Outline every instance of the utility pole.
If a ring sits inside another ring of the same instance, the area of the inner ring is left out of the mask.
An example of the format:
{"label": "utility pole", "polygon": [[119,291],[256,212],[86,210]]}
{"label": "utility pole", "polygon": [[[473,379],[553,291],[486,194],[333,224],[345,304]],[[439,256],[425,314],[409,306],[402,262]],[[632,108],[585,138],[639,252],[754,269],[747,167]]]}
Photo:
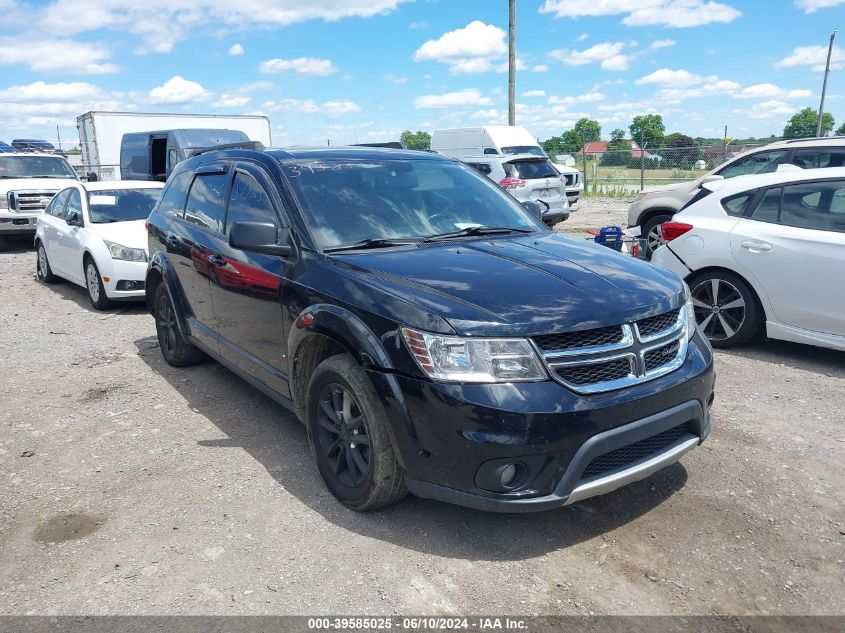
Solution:
{"label": "utility pole", "polygon": [[723,158],[723,162],[726,162],[728,159],[728,139],[727,135],[728,127],[726,124],[724,131],[724,139],[723,137],[724,145]]}
{"label": "utility pole", "polygon": [[829,47],[827,57],[826,67],[824,75],[823,84],[821,95],[819,111],[818,116],[817,137],[821,137],[823,124],[824,106],[827,84],[830,68],[830,62],[836,31],[834,31],[830,37]]}
{"label": "utility pole", "polygon": [[515,48],[516,28],[515,24],[516,20],[515,4],[515,0],[509,0],[509,48],[508,61],[509,65],[508,76],[508,92],[509,98],[508,123],[511,127],[515,125],[515,85],[516,61]]}
{"label": "utility pole", "polygon": [[61,139],[60,134],[59,127],[57,124],[57,141],[58,145],[57,146],[60,151],[62,149],[61,144]]}
{"label": "utility pole", "polygon": [[640,143],[641,163],[641,191],[645,190],[644,189],[644,170],[645,150],[644,133],[644,129],[641,129]]}

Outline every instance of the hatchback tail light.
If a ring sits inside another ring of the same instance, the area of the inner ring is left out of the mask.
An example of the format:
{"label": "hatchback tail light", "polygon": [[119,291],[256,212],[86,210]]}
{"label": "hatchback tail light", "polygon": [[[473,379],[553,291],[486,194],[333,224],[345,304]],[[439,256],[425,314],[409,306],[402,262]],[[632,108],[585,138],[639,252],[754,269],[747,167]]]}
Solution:
{"label": "hatchback tail light", "polygon": [[526,185],[526,181],[521,179],[508,177],[500,181],[499,183],[501,187],[507,190],[520,188]]}
{"label": "hatchback tail light", "polygon": [[695,228],[691,225],[684,223],[672,221],[667,221],[662,224],[661,231],[663,239],[667,242],[671,241]]}

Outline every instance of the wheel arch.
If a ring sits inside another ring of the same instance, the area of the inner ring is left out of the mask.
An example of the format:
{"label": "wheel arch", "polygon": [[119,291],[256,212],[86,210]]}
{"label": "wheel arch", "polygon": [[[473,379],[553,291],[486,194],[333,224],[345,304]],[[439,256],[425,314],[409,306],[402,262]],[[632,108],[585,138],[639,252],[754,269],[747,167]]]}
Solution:
{"label": "wheel arch", "polygon": [[770,306],[763,299],[766,295],[757,288],[755,281],[751,280],[745,275],[735,270],[723,266],[711,265],[696,270],[687,275],[684,280],[688,285],[695,277],[712,272],[722,272],[731,274],[746,283],[751,290],[754,299],[763,317],[763,327],[765,330],[765,323],[768,319],[770,312]]}
{"label": "wheel arch", "polygon": [[670,207],[657,205],[659,206],[650,207],[641,212],[638,223],[640,227],[653,218],[660,215],[666,215],[673,216],[678,213],[678,210]]}
{"label": "wheel arch", "polygon": [[150,260],[145,278],[145,302],[150,313],[154,314],[154,301],[156,289],[163,282],[175,309],[177,320],[181,333],[185,336],[190,336],[190,328],[186,317],[190,314],[180,282],[169,260],[159,250]]}

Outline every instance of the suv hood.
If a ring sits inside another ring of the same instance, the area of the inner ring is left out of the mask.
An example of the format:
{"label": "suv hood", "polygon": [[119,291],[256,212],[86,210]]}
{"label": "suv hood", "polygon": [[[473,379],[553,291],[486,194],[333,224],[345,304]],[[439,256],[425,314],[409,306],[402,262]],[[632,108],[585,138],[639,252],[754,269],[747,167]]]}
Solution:
{"label": "suv hood", "polygon": [[443,242],[421,248],[336,255],[331,260],[362,282],[432,315],[445,319],[458,334],[491,335],[531,335],[613,325],[675,309],[682,301],[683,283],[676,275],[588,241],[551,233],[538,235],[472,241],[463,243]]}
{"label": "suv hood", "polygon": [[663,185],[649,187],[644,193],[648,196],[650,194],[654,194],[675,193],[682,194],[690,192],[700,187],[701,183],[701,178],[692,180]]}

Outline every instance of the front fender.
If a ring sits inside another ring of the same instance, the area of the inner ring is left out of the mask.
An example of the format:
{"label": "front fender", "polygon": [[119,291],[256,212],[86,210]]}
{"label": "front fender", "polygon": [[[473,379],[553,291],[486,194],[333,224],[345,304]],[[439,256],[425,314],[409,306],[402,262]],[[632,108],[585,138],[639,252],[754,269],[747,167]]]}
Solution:
{"label": "front fender", "polygon": [[149,311],[154,315],[154,294],[157,283],[151,284],[157,275],[164,283],[173,303],[176,312],[177,320],[181,333],[186,336],[190,335],[190,329],[187,318],[190,313],[181,283],[170,261],[163,251],[158,251],[151,257],[145,278],[145,299]]}

